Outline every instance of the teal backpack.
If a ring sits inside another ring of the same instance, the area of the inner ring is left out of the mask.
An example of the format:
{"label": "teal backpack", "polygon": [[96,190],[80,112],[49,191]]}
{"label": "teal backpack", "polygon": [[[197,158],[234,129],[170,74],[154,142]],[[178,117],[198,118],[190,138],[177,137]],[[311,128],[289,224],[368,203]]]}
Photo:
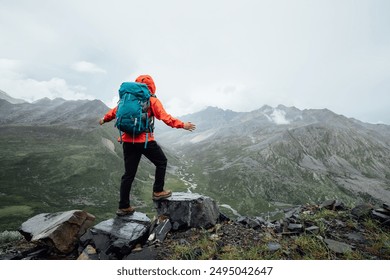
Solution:
{"label": "teal backpack", "polygon": [[[125,82],[121,84],[119,91],[119,100],[117,108],[115,125],[119,130],[121,136],[123,131],[134,137],[144,132],[148,132],[152,133],[154,129],[154,116],[148,117],[148,110],[150,106],[150,97],[156,95],[151,95],[149,90],[146,84],[134,82]],[[147,145],[148,133],[146,135],[145,149]]]}

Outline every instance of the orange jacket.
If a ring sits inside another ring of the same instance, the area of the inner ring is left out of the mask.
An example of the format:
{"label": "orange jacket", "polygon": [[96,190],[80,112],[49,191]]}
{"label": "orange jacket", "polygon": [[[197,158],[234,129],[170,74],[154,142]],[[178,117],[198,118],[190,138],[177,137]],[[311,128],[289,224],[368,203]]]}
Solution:
{"label": "orange jacket", "polygon": [[[174,128],[184,128],[184,123],[180,120],[173,117],[166,112],[162,104],[159,99],[155,97],[150,97],[150,107],[148,111],[148,116],[155,116],[158,120],[162,120],[165,124]],[[125,142],[143,143],[146,142],[146,132],[144,132],[138,135],[133,138],[133,136],[127,133],[122,133],[122,141]],[[104,122],[108,122],[116,118],[117,106],[107,112],[104,118]],[[153,133],[148,133],[148,141],[155,141]],[[120,138],[117,140],[120,141]]]}

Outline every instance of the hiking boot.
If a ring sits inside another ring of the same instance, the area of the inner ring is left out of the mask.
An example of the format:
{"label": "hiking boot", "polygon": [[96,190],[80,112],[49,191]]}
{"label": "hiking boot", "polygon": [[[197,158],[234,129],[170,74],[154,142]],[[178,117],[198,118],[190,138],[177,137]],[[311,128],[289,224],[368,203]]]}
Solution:
{"label": "hiking boot", "polygon": [[168,190],[167,191],[155,192],[153,192],[153,200],[159,200],[167,198],[171,196],[172,195],[172,191]]}
{"label": "hiking boot", "polygon": [[132,215],[135,211],[135,209],[129,206],[130,207],[126,208],[121,209],[121,208],[116,211],[116,214],[119,216]]}

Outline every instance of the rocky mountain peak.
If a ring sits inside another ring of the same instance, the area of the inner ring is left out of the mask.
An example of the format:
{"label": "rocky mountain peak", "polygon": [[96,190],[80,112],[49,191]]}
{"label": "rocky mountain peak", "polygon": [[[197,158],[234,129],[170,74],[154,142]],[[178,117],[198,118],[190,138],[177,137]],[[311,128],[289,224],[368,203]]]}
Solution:
{"label": "rocky mountain peak", "polygon": [[245,203],[238,203],[237,212],[250,213],[252,208],[267,207],[267,201],[290,203],[315,202],[319,199],[330,198],[337,196],[351,203],[358,201],[369,201],[390,202],[390,192],[388,188],[390,182],[390,174],[388,170],[390,154],[390,126],[366,124],[335,113],[327,109],[310,109],[300,110],[296,108],[280,105],[276,107],[264,106],[255,111],[238,113],[228,120],[221,113],[215,120],[202,112],[190,115],[187,119],[197,124],[197,130],[188,135],[175,130],[157,134],[158,140],[184,158],[190,158],[192,163],[188,167],[188,173],[193,173],[197,181],[209,183],[201,192],[220,193],[223,200],[231,201],[231,196],[242,198]]}
{"label": "rocky mountain peak", "polygon": [[1,123],[8,125],[33,125],[37,126],[42,125],[54,125],[63,126],[71,128],[84,128],[89,129],[96,128],[97,120],[107,112],[109,108],[100,100],[67,100],[60,98],[51,99],[47,98],[43,98],[32,103],[10,104],[1,108],[0,115]]}

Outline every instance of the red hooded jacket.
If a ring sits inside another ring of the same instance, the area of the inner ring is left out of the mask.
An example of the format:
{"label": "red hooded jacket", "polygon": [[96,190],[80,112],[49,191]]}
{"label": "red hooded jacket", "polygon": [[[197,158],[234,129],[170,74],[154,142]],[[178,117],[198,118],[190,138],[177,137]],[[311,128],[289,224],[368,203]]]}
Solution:
{"label": "red hooded jacket", "polygon": [[[156,117],[158,120],[162,120],[166,124],[174,128],[184,128],[184,123],[178,119],[175,118],[166,112],[160,100],[156,97],[150,97],[150,106],[148,111],[148,115]],[[146,142],[146,132],[144,132],[138,135],[133,138],[133,136],[127,133],[122,133],[122,141],[125,142],[142,143]],[[155,94],[156,88],[153,80],[151,76],[147,75],[141,75],[134,81],[146,84],[152,94]],[[117,106],[107,112],[104,118],[104,122],[108,122],[116,118]],[[148,133],[148,141],[155,141],[153,133]],[[117,140],[120,141],[120,139]]]}

